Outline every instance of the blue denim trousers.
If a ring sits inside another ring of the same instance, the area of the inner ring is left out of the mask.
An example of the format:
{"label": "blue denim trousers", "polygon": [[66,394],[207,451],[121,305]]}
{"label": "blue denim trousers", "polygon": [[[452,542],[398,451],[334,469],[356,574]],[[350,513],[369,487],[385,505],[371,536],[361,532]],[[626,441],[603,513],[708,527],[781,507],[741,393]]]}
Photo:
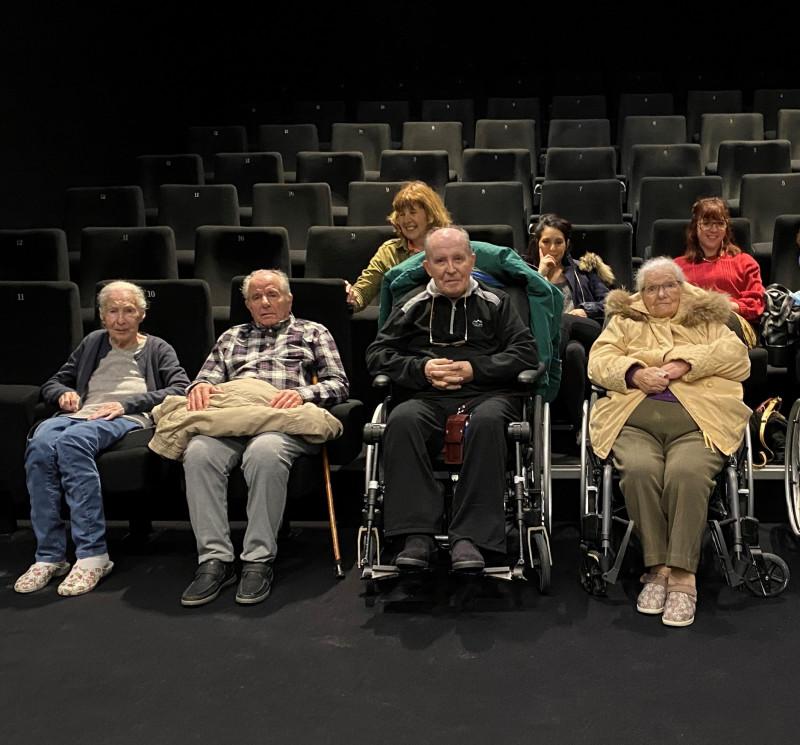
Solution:
{"label": "blue denim trousers", "polygon": [[27,443],[25,454],[26,481],[31,503],[31,522],[37,542],[36,561],[47,562],[59,562],[65,560],[67,547],[66,527],[61,517],[62,497],[70,509],[71,533],[78,559],[107,554],[104,513],[100,479],[95,460],[97,454],[120,439],[129,431],[141,427],[139,423],[119,417],[109,421],[98,419],[89,421],[58,415],[41,423]]}

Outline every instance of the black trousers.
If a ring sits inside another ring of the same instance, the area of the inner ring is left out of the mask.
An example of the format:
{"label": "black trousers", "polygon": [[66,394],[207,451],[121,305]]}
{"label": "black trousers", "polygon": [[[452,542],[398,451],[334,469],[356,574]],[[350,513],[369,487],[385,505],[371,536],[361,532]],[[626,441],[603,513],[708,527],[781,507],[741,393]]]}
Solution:
{"label": "black trousers", "polygon": [[590,390],[587,372],[588,355],[592,345],[602,330],[598,321],[571,314],[564,314],[562,318],[560,354],[562,361],[562,377],[558,393],[554,402],[555,409],[566,415],[570,423],[578,432],[581,428],[583,400],[589,397]]}
{"label": "black trousers", "polygon": [[[399,404],[390,412],[384,437],[383,461],[385,480],[384,524],[386,536],[441,533],[445,509],[443,484],[434,478],[433,462],[443,448],[445,421],[468,398],[444,396],[439,399],[411,399]],[[464,442],[464,456],[454,493],[448,535],[451,546],[457,539],[468,538],[481,548],[502,552],[506,551],[504,504],[506,465],[508,449],[506,431],[509,422],[520,420],[521,398],[500,396],[482,400],[472,412]]]}

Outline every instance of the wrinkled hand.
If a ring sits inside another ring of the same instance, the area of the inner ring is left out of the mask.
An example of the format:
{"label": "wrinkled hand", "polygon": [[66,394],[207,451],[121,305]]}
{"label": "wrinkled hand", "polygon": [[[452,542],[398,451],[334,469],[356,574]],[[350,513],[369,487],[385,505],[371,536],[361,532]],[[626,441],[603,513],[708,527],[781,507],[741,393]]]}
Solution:
{"label": "wrinkled hand", "polygon": [[665,372],[668,379],[671,380],[679,379],[691,369],[691,365],[687,362],[683,360],[675,360],[664,364],[660,369]]}
{"label": "wrinkled hand", "polygon": [[647,394],[658,393],[662,392],[668,387],[669,381],[668,374],[660,368],[652,367],[639,368],[632,376],[632,381],[635,386]]}
{"label": "wrinkled hand", "polygon": [[210,396],[213,394],[222,393],[223,390],[208,383],[199,383],[191,389],[187,395],[187,409],[190,411],[196,411],[205,410],[210,405]]}
{"label": "wrinkled hand", "polygon": [[124,414],[124,408],[120,402],[108,402],[100,407],[90,415],[87,418],[87,420],[104,419],[108,421]]}
{"label": "wrinkled hand", "polygon": [[74,413],[80,408],[80,396],[74,391],[67,391],[60,396],[58,400],[58,404],[61,410]]}
{"label": "wrinkled hand", "polygon": [[467,361],[455,361],[444,358],[437,358],[426,361],[424,370],[426,378],[436,388],[444,390],[456,390],[461,388],[461,384],[469,382],[473,379],[473,372],[471,364]]}
{"label": "wrinkled hand", "polygon": [[570,314],[582,317],[587,317],[587,314],[585,310],[581,308],[574,308],[573,310],[569,311],[569,315]]}
{"label": "wrinkled hand", "polygon": [[269,405],[274,408],[279,409],[284,409],[295,408],[303,404],[303,400],[298,392],[295,390],[288,389],[279,391],[272,399]]}

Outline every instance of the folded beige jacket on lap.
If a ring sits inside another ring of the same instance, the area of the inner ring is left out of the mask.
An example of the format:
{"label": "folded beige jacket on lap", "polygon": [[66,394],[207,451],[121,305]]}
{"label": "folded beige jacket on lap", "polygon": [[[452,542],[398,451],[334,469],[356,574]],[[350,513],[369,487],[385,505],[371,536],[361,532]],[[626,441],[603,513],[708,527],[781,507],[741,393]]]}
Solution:
{"label": "folded beige jacket on lap", "polygon": [[217,385],[225,392],[211,395],[208,409],[190,412],[186,407],[187,396],[167,396],[164,401],[152,410],[153,419],[156,424],[155,432],[148,447],[159,455],[172,460],[182,460],[186,448],[194,435],[201,434],[214,437],[233,436],[253,436],[270,430],[302,437],[312,443],[318,444],[340,436],[343,429],[341,422],[327,410],[312,403],[305,403],[298,407],[287,409],[275,409],[268,405],[278,390],[269,383],[253,378],[242,378]]}

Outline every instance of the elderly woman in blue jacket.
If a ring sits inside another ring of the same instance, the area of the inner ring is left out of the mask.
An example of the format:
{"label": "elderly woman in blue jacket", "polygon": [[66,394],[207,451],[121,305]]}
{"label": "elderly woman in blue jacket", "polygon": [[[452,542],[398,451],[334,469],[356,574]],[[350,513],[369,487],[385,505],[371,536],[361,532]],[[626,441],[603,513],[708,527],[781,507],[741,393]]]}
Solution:
{"label": "elderly woman in blue jacket", "polygon": [[606,296],[614,282],[614,276],[610,268],[595,253],[586,253],[577,261],[570,256],[572,226],[569,221],[553,213],[541,215],[532,233],[527,252],[526,261],[551,283],[560,289],[564,296],[559,353],[563,364],[561,386],[557,400],[565,410],[570,421],[576,431],[580,431],[583,401],[588,392],[588,379],[585,368],[589,351],[602,329]]}
{"label": "elderly woman in blue jacket", "polygon": [[[134,429],[153,425],[149,412],[169,395],[183,395],[190,382],[172,347],[162,339],[138,332],[146,313],[146,300],[141,288],[128,282],[116,281],[105,285],[98,295],[99,315],[104,328],[88,334],[56,373],[41,387],[42,400],[59,408],[58,414],[42,422],[28,441],[25,454],[26,480],[31,503],[31,522],[37,540],[36,561],[15,583],[14,590],[24,594],[42,589],[53,578],[69,573],[58,589],[60,595],[78,595],[90,591],[113,567],[107,552],[102,492],[95,456]],[[61,514],[62,498],[70,509],[71,534],[77,560],[71,570],[67,559],[67,533]]]}

